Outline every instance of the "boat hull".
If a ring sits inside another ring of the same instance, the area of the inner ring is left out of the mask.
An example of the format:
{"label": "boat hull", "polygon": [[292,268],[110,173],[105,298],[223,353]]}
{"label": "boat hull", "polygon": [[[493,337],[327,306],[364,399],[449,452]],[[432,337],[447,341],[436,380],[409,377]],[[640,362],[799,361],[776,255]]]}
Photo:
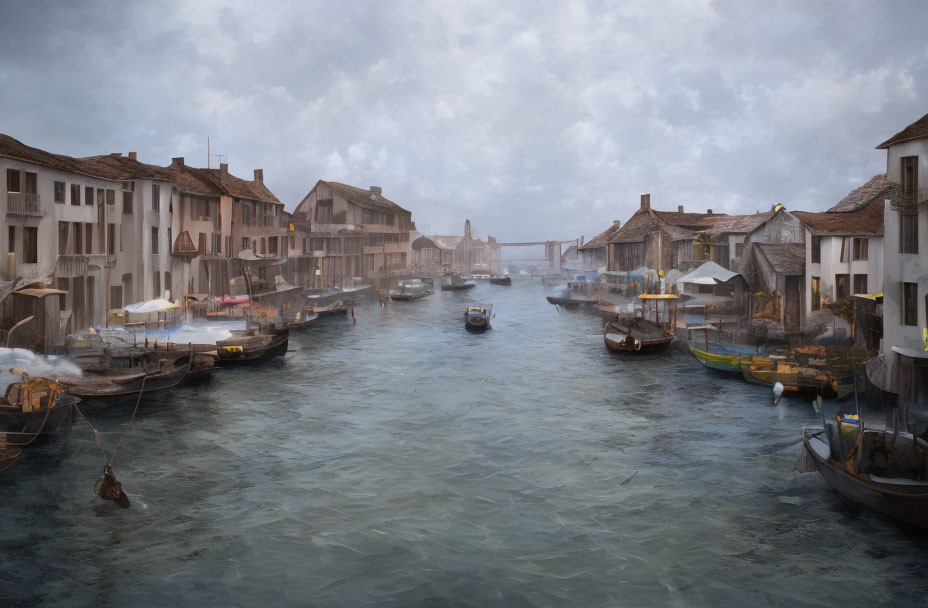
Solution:
{"label": "boat hull", "polygon": [[243,348],[241,352],[233,352],[225,351],[220,347],[218,350],[219,355],[218,364],[225,366],[244,365],[260,363],[279,356],[283,356],[288,351],[288,336],[279,336],[274,338],[271,342],[258,348],[251,349]]}
{"label": "boat hull", "polygon": [[78,400],[69,395],[63,395],[47,415],[46,421],[46,411],[12,413],[8,412],[0,412],[0,434],[5,435],[7,441],[12,444],[20,444],[30,442],[35,439],[36,433],[40,432],[39,439],[45,439],[65,434],[70,429],[73,419],[73,406]]}
{"label": "boat hull", "polygon": [[446,291],[465,290],[470,289],[475,287],[475,283],[463,283],[465,284],[449,285],[442,285],[441,288],[442,291]]}
{"label": "boat hull", "polygon": [[429,292],[424,293],[416,294],[407,294],[403,293],[399,294],[391,294],[391,299],[395,301],[412,301],[420,299],[432,294]]}
{"label": "boat hull", "polygon": [[512,286],[512,281],[511,277],[503,277],[501,278],[491,278],[490,283],[494,285],[505,286]]}
{"label": "boat hull", "polygon": [[102,375],[96,376],[90,375],[61,382],[70,394],[83,398],[96,398],[119,397],[137,394],[143,391],[149,393],[172,388],[185,379],[189,368],[189,363],[175,366],[168,370],[156,370],[144,373],[128,375],[123,377]]}
{"label": "boat hull", "polygon": [[718,371],[736,374],[743,375],[741,368],[741,358],[733,355],[726,355],[711,353],[699,350],[689,344],[689,349],[696,359],[706,367]]}
{"label": "boat hull", "polygon": [[816,468],[830,487],[850,503],[868,508],[893,518],[928,530],[928,485],[909,485],[884,484],[862,479],[849,473],[831,459],[823,455],[820,445],[818,450],[812,445],[814,441],[825,442],[814,435],[822,429],[803,429],[803,445],[807,454],[812,455]]}

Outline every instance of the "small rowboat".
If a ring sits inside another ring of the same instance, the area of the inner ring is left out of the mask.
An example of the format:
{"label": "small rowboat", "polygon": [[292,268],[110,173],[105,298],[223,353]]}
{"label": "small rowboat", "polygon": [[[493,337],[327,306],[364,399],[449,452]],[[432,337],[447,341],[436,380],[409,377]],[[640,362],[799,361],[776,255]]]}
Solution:
{"label": "small rowboat", "polygon": [[491,308],[480,306],[468,306],[464,315],[465,327],[468,331],[475,333],[481,333],[491,328],[490,322],[491,314]]}
{"label": "small rowboat", "polygon": [[645,354],[663,351],[672,343],[676,336],[665,331],[658,325],[643,319],[635,319],[630,323],[626,325],[619,322],[607,322],[604,329],[604,341],[607,348],[613,352],[636,354]]}

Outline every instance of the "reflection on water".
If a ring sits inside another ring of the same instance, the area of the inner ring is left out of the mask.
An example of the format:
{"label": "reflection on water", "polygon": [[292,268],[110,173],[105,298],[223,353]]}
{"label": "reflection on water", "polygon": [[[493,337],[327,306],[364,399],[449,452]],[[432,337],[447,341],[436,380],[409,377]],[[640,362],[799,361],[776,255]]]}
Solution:
{"label": "reflection on water", "polygon": [[[420,301],[358,308],[356,326],[344,317],[321,319],[309,332],[294,335],[286,358],[252,370],[224,369],[209,384],[145,399],[115,467],[133,506],[126,512],[91,495],[104,459],[85,425],[78,421],[66,441],[29,450],[18,465],[0,477],[0,604],[239,605],[597,606],[918,603],[923,599],[928,539],[879,516],[846,508],[817,475],[792,474],[802,425],[816,423],[811,406],[792,400],[771,407],[768,389],[708,374],[688,354],[626,359],[605,351],[595,318],[556,310],[545,302],[539,283],[517,277],[511,289],[480,283],[470,292],[441,292]],[[113,448],[135,402],[105,408],[88,401],[81,407]],[[494,330],[478,336],[464,331],[463,310],[474,302],[495,304]]]}

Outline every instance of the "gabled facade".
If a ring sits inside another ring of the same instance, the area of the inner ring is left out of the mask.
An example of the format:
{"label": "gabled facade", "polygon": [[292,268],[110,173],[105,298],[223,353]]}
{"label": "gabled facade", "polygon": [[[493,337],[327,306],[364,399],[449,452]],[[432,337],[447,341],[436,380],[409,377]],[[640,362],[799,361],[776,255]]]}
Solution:
{"label": "gabled facade", "polygon": [[612,225],[604,231],[585,243],[581,243],[578,248],[579,266],[584,269],[595,270],[607,266],[607,250],[610,240],[618,231],[621,227],[621,220],[614,220]]}
{"label": "gabled facade", "polygon": [[883,328],[883,350],[890,385],[904,401],[928,402],[928,355],[925,334],[928,323],[928,114],[876,147],[887,152],[887,181],[896,188],[888,195],[884,211]]}
{"label": "gabled facade", "polygon": [[408,276],[411,257],[410,233],[416,229],[409,211],[383,196],[381,188],[374,186],[367,190],[336,182],[319,180],[293,212],[293,221],[298,229],[309,234],[309,242],[305,256],[312,260],[308,276],[299,277],[303,285],[321,288],[352,285],[355,281],[376,282]]}

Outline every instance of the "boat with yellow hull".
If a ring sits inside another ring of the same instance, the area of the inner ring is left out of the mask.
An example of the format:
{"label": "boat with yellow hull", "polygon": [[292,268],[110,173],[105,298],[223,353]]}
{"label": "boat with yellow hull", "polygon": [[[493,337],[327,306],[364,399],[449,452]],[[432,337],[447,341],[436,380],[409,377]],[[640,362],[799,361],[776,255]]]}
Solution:
{"label": "boat with yellow hull", "polygon": [[751,355],[741,353],[713,353],[697,349],[690,343],[689,348],[694,357],[707,367],[719,371],[741,374],[741,360]]}
{"label": "boat with yellow hull", "polygon": [[831,397],[836,395],[837,380],[823,372],[814,368],[804,367],[781,356],[774,355],[768,356],[755,356],[748,359],[743,359],[739,362],[744,379],[750,383],[768,386],[772,386],[777,382],[782,384],[785,392],[817,394],[826,397]]}

